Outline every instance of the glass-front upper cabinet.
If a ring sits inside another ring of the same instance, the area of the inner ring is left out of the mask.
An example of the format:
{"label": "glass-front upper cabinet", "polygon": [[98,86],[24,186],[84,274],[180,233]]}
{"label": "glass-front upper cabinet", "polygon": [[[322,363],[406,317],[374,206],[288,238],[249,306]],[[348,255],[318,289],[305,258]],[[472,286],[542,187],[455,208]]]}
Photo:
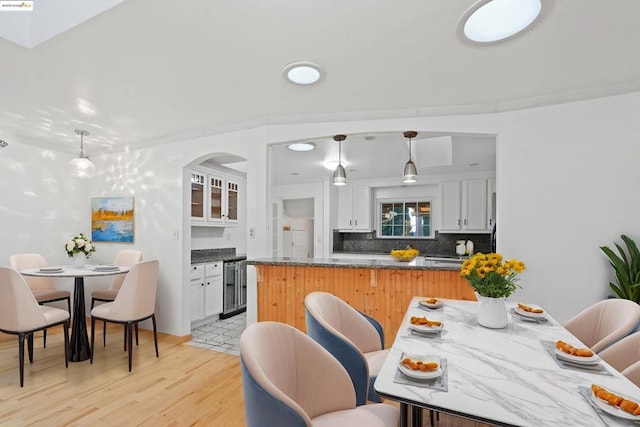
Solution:
{"label": "glass-front upper cabinet", "polygon": [[205,219],[204,212],[205,214],[204,201],[205,175],[195,172],[191,172],[191,217],[192,221],[204,221]]}
{"label": "glass-front upper cabinet", "polygon": [[223,221],[224,210],[223,207],[224,197],[223,193],[224,187],[224,180],[218,177],[209,175],[209,200],[210,204],[208,220],[211,221]]}
{"label": "glass-front upper cabinet", "polygon": [[380,201],[380,210],[379,227],[380,233],[379,237],[412,237],[419,238],[432,237],[431,222],[431,200],[424,200],[422,201]]}
{"label": "glass-front upper cabinet", "polygon": [[238,200],[239,186],[237,182],[227,181],[227,213],[226,222],[238,222]]}

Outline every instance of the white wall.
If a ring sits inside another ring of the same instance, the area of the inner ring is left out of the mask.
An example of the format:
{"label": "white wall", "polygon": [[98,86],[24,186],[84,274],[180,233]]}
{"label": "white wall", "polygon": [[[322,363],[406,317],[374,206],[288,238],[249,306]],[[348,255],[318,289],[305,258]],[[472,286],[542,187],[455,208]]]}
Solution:
{"label": "white wall", "polygon": [[[24,146],[19,140],[7,138],[10,146],[0,150],[0,236],[4,244],[0,247],[0,258],[7,262],[11,253],[26,251],[42,252],[54,263],[63,262],[62,244],[69,236],[89,229],[89,197],[132,194],[136,199],[136,246],[143,251],[145,259],[160,259],[160,279],[158,295],[158,324],[161,331],[181,336],[190,332],[186,312],[191,220],[182,213],[188,212],[188,196],[184,190],[185,166],[218,153],[234,153],[247,159],[247,228],[255,228],[255,238],[247,241],[248,258],[268,256],[268,239],[271,235],[267,200],[271,200],[269,182],[267,144],[336,133],[371,132],[400,129],[497,134],[498,249],[507,256],[524,260],[529,267],[522,277],[523,289],[514,294],[514,299],[542,304],[559,320],[565,320],[589,304],[609,294],[608,281],[613,278],[608,262],[597,246],[610,245],[622,232],[640,240],[638,226],[640,169],[636,166],[640,155],[640,93],[508,113],[471,116],[413,117],[399,119],[269,126],[193,139],[94,159],[100,175],[89,184],[67,179],[65,167],[72,155]],[[255,269],[248,268],[248,320],[256,320]],[[101,262],[110,262],[120,245],[100,245],[95,259]],[[322,184],[323,198],[331,197],[327,182]],[[323,206],[323,221],[328,224],[328,203]]]}

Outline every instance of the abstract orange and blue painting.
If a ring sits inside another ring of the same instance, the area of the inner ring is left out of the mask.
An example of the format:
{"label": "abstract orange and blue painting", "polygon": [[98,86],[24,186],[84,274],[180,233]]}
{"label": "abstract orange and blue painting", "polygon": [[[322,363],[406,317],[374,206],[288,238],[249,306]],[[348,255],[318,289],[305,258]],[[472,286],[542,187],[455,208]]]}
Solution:
{"label": "abstract orange and blue painting", "polygon": [[134,197],[106,197],[104,198],[92,198],[91,201],[91,237],[94,242],[119,242],[132,243],[134,238]]}

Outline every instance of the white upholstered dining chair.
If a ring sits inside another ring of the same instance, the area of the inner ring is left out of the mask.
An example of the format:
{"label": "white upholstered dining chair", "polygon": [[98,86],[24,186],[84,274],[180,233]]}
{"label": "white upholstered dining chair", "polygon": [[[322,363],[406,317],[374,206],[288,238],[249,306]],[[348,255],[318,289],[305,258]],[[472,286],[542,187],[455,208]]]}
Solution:
{"label": "white upholstered dining chair", "polygon": [[[122,285],[126,276],[125,274],[114,275],[109,289],[100,290],[96,290],[91,293],[91,309],[93,309],[96,302],[109,302],[114,301]],[[142,251],[138,250],[127,249],[119,251],[116,256],[113,263],[114,265],[126,267],[132,267],[138,262],[142,260]],[[103,322],[103,346],[106,346],[106,322]],[[138,343],[137,328],[136,330],[136,344]]]}
{"label": "white upholstered dining chair", "polygon": [[[65,290],[56,289],[51,279],[47,277],[23,276],[23,278],[39,304],[42,304],[66,300],[69,314],[71,313],[70,292]],[[47,261],[41,254],[35,253],[12,254],[9,259],[9,266],[18,271],[28,269],[48,267]],[[46,328],[43,331],[43,345],[46,349]]]}
{"label": "white upholstered dining chair", "polygon": [[96,320],[111,322],[125,325],[128,351],[129,372],[132,368],[132,328],[141,321],[151,319],[152,323],[156,357],[159,357],[157,338],[157,332],[155,316],[155,309],[159,262],[156,260],[139,262],[133,266],[127,274],[121,287],[114,301],[99,305],[91,310],[91,364],[95,353],[94,339],[95,335],[95,324]]}
{"label": "white upholstered dining chair", "polygon": [[357,405],[364,405],[368,401],[381,402],[380,398],[375,391],[373,385],[388,353],[384,348],[384,334],[381,326],[375,319],[358,311],[341,299],[332,294],[324,292],[311,292],[304,298],[306,329],[309,336],[319,343],[333,355],[345,368],[351,377],[357,397]]}
{"label": "white upholstered dining chair", "polygon": [[246,422],[248,427],[319,427],[342,426],[397,427],[400,414],[397,407],[382,403],[357,406],[355,392],[350,377],[342,365],[325,349],[307,335],[287,324],[275,322],[259,322],[248,326],[240,337],[240,351]]}
{"label": "white upholstered dining chair", "polygon": [[65,366],[68,367],[68,326],[70,316],[69,312],[57,308],[40,305],[35,298],[22,276],[14,269],[10,267],[0,267],[0,331],[8,334],[17,335],[19,344],[18,350],[20,386],[24,385],[24,340],[27,339],[29,362],[33,363],[33,336],[34,332],[59,325],[63,325]]}
{"label": "white upholstered dining chair", "polygon": [[640,388],[640,332],[636,332],[616,342],[599,353],[600,357],[625,376]]}
{"label": "white upholstered dining chair", "polygon": [[565,323],[564,327],[593,351],[598,353],[610,345],[624,337],[632,331],[640,321],[640,306],[633,301],[622,299],[607,299],[598,302],[588,307]]}

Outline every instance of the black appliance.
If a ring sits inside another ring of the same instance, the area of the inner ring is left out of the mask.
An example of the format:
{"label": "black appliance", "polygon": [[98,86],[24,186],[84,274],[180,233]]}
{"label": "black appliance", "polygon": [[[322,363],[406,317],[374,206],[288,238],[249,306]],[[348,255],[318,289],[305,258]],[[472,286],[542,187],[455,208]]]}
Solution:
{"label": "black appliance", "polygon": [[490,240],[490,252],[496,253],[496,236],[497,226],[496,222],[494,222],[491,233]]}
{"label": "black appliance", "polygon": [[227,318],[246,311],[246,296],[247,292],[246,277],[246,266],[245,259],[233,259],[235,260],[223,262],[223,281],[224,285],[223,292],[223,311],[220,317],[222,319]]}

